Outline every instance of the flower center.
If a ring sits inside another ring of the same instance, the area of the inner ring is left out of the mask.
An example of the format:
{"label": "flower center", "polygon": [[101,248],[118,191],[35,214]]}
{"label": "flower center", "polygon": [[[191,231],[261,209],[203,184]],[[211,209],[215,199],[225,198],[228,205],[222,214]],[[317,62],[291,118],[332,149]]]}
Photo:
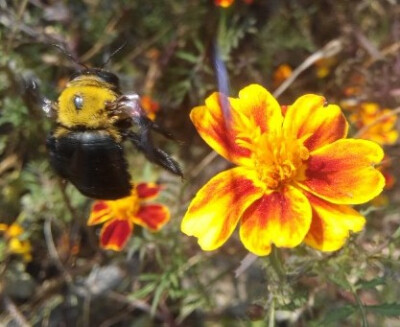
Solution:
{"label": "flower center", "polygon": [[130,195],[127,197],[122,198],[114,201],[110,201],[110,205],[112,206],[114,212],[117,219],[124,219],[129,220],[133,217],[135,216],[139,209],[140,205],[140,201],[137,192],[135,188],[133,188]]}
{"label": "flower center", "polygon": [[309,151],[300,140],[293,138],[288,138],[281,135],[278,136],[269,134],[262,134],[254,144],[253,153],[253,158],[256,170],[261,181],[265,183],[269,189],[277,189],[293,181],[300,181],[305,179],[305,171],[306,167],[305,162],[309,157]]}

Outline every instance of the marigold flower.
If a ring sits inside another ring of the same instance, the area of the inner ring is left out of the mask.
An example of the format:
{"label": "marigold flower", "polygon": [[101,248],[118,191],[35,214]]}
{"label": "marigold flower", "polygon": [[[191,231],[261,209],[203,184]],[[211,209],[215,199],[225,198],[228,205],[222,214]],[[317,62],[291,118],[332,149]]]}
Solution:
{"label": "marigold flower", "polygon": [[319,60],[315,63],[316,69],[316,74],[318,78],[322,79],[326,77],[330,74],[333,67],[337,62],[337,58],[335,57],[327,57]]}
{"label": "marigold flower", "polygon": [[157,112],[159,111],[160,107],[158,102],[153,100],[150,96],[145,95],[141,97],[141,105],[145,112],[148,118],[154,121],[156,117]]}
{"label": "marigold flower", "polygon": [[168,208],[160,204],[146,203],[143,201],[155,198],[161,190],[161,186],[153,183],[142,183],[133,188],[130,196],[116,200],[108,201],[99,200],[94,202],[88,221],[88,226],[104,223],[100,235],[100,247],[116,251],[121,251],[124,247],[132,234],[134,224],[140,225],[152,231],[158,231],[170,220],[170,214]]}
{"label": "marigold flower", "polygon": [[[395,143],[398,137],[398,133],[395,127],[397,119],[397,115],[390,115],[391,111],[390,109],[383,109],[376,103],[362,103],[350,117],[350,121],[356,125],[358,129],[363,131],[358,137],[376,142],[382,145]],[[381,119],[387,114],[387,118]]]}
{"label": "marigold flower", "polygon": [[21,236],[25,231],[22,226],[17,223],[14,223],[10,225],[0,224],[0,232],[2,232],[7,244],[7,252],[11,254],[22,256],[24,261],[29,262],[32,260],[32,247],[30,241],[21,237]]}
{"label": "marigold flower", "polygon": [[275,87],[279,86],[282,82],[286,80],[292,73],[292,68],[287,64],[282,64],[278,66],[274,72],[273,77],[273,82]]}
{"label": "marigold flower", "polygon": [[214,4],[221,7],[226,8],[232,5],[234,1],[235,0],[214,0]]}
{"label": "marigold flower", "polygon": [[331,251],[339,249],[347,239],[350,231],[359,232],[365,224],[365,218],[348,205],[364,203],[378,195],[384,187],[384,177],[373,167],[383,159],[383,150],[379,145],[367,140],[347,139],[348,123],[337,105],[328,105],[322,96],[308,94],[301,97],[283,113],[278,103],[272,95],[260,85],[251,85],[239,91],[239,98],[228,98],[216,92],[206,99],[205,105],[194,108],[189,116],[202,138],[217,152],[225,158],[238,166],[218,174],[200,189],[192,201],[182,221],[181,229],[185,234],[197,237],[202,250],[214,250],[226,242],[240,220],[240,238],[245,247],[255,255],[269,255],[272,246],[292,248],[303,242],[321,251]]}

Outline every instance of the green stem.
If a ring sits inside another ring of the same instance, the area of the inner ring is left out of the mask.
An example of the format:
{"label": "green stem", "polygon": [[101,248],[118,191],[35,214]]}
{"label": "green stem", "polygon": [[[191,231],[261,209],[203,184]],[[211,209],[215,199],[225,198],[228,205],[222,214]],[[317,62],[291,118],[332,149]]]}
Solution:
{"label": "green stem", "polygon": [[268,327],[275,327],[275,298],[273,297],[270,304],[269,310],[268,323]]}
{"label": "green stem", "polygon": [[270,256],[270,259],[271,265],[278,276],[280,281],[281,281],[285,280],[286,276],[286,272],[283,265],[282,260],[282,258],[280,254],[279,249],[273,246],[272,249]]}
{"label": "green stem", "polygon": [[358,308],[359,308],[362,318],[362,327],[368,327],[368,321],[367,321],[365,309],[363,304],[360,299],[354,286],[349,283],[350,285],[351,290],[356,300]]}
{"label": "green stem", "polygon": [[222,60],[226,60],[225,42],[227,26],[227,10],[223,7],[220,11],[218,26],[217,43],[218,49],[222,58]]}

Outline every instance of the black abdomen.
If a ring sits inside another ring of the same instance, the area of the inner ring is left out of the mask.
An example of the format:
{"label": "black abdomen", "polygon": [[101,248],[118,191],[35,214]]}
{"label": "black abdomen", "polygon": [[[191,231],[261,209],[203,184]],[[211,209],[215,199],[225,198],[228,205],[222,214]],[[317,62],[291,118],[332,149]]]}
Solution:
{"label": "black abdomen", "polygon": [[104,132],[100,131],[72,131],[65,136],[56,138],[51,134],[47,140],[47,145],[50,155],[50,160],[51,164],[58,174],[75,185],[80,192],[86,196],[98,199],[116,199],[130,195],[131,189],[130,177],[122,147],[114,139]]}

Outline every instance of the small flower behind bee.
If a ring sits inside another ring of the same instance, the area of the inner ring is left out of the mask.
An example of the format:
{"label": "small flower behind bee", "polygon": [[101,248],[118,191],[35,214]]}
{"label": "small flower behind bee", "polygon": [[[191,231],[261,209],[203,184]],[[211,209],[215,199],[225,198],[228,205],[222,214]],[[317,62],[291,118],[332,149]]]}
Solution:
{"label": "small flower behind bee", "polygon": [[158,231],[170,220],[170,214],[168,208],[162,204],[147,203],[146,200],[155,199],[163,187],[154,183],[141,183],[132,188],[131,195],[120,199],[109,201],[98,200],[94,202],[89,219],[87,224],[90,226],[104,223],[100,233],[100,247],[116,251],[122,251],[133,232],[135,223],[152,231]]}
{"label": "small flower behind bee", "polygon": [[141,105],[147,116],[147,117],[153,121],[155,120],[157,114],[160,109],[159,103],[151,98],[150,96],[145,95],[140,98]]}
{"label": "small flower behind bee", "polygon": [[[383,175],[373,167],[382,160],[384,153],[380,146],[369,140],[347,139],[348,123],[337,105],[327,105],[324,97],[310,94],[302,96],[289,106],[285,106],[285,113],[272,95],[260,85],[250,85],[241,90],[238,98],[229,98],[219,93],[215,93],[205,100],[205,105],[193,108],[190,117],[201,137],[218,153],[238,167],[219,173],[200,189],[192,201],[182,221],[181,229],[187,235],[197,237],[202,250],[213,250],[225,243],[240,221],[240,238],[245,247],[255,255],[268,255],[273,245],[286,248],[293,248],[303,242],[316,249],[323,251],[333,251],[342,247],[351,232],[361,232],[366,219],[349,205],[367,202],[381,193],[385,183]],[[229,121],[225,116],[222,104],[226,104],[229,110]]]}
{"label": "small flower behind bee", "polygon": [[32,259],[32,248],[31,244],[29,240],[24,238],[23,235],[25,231],[22,226],[17,223],[14,223],[10,225],[0,224],[0,232],[5,239],[7,252],[10,254],[21,256],[25,262],[30,262]]}

